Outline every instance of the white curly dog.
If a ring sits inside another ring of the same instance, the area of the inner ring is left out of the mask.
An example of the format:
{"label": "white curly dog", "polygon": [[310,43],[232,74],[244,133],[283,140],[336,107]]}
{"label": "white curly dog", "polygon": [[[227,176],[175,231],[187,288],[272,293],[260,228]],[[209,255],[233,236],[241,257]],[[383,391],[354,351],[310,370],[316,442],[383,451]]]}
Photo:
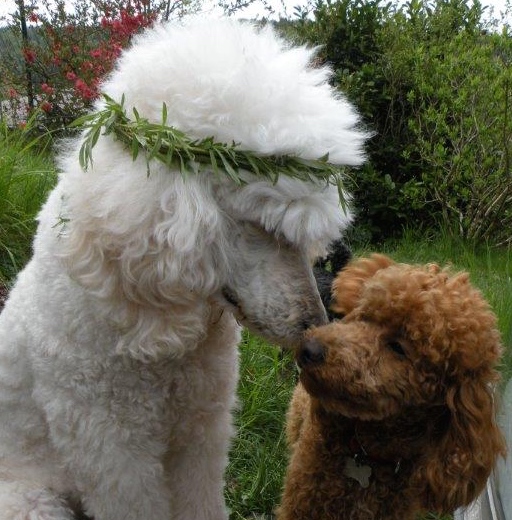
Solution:
{"label": "white curly dog", "polygon": [[[130,151],[110,136],[101,136],[93,151],[93,166],[84,171],[77,161],[81,138],[74,139],[59,156],[60,180],[40,214],[32,261],[21,271],[0,318],[0,520],[71,520],[79,511],[99,520],[222,520],[228,518],[223,498],[223,477],[232,430],[231,415],[237,386],[237,349],[241,324],[272,341],[282,344],[299,339],[306,327],[327,321],[312,274],[311,262],[349,223],[350,215],[340,209],[337,187],[281,176],[276,184],[245,171],[246,184],[238,185],[227,176],[207,168],[185,177],[161,163],[151,163],[149,175],[143,156],[133,161]],[[168,122],[193,138],[211,137],[260,154],[294,154],[304,158],[318,158],[328,153],[332,163],[359,165],[366,136],[351,105],[328,85],[329,69],[311,67],[314,50],[289,46],[269,28],[261,29],[240,21],[192,19],[183,23],[160,26],[137,38],[102,89],[151,121],[160,122],[163,102],[168,106]]]}

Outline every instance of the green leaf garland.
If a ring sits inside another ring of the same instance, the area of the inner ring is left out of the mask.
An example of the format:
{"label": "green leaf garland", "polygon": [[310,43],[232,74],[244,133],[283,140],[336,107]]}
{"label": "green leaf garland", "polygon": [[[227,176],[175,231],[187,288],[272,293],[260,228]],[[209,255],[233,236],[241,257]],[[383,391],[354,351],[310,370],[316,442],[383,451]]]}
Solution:
{"label": "green leaf garland", "polygon": [[253,152],[240,149],[236,143],[229,144],[216,142],[213,137],[197,140],[193,140],[180,130],[166,124],[168,109],[163,103],[161,123],[151,123],[133,108],[133,119],[128,118],[124,105],[124,95],[120,104],[110,97],[104,94],[105,106],[102,110],[81,117],[73,122],[72,127],[85,129],[84,139],[79,154],[79,163],[85,171],[93,161],[92,151],[101,135],[112,135],[126,146],[134,161],[142,150],[145,154],[148,171],[151,160],[156,159],[162,162],[170,168],[178,168],[182,175],[198,173],[203,165],[213,170],[215,174],[227,174],[236,184],[245,184],[239,170],[245,170],[267,178],[274,184],[282,174],[304,181],[313,182],[323,181],[337,186],[341,204],[345,208],[346,202],[343,187],[343,169],[339,166],[329,163],[327,155],[316,160],[309,160],[289,155],[258,155]]}

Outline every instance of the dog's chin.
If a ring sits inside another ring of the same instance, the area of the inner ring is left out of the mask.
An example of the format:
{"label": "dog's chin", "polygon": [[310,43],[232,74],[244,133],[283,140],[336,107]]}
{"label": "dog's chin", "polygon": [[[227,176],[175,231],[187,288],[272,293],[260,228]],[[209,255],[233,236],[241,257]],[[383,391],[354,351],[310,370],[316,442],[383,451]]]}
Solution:
{"label": "dog's chin", "polygon": [[250,332],[255,334],[272,344],[276,344],[285,349],[291,349],[299,342],[302,337],[302,335],[291,333],[283,337],[279,335],[275,334],[259,322],[251,320],[249,316],[238,322],[250,331]]}
{"label": "dog's chin", "polygon": [[366,421],[380,420],[384,419],[387,415],[375,409],[372,402],[369,402],[367,396],[361,395],[354,395],[347,389],[339,386],[334,389],[330,388],[328,384],[323,381],[315,370],[300,370],[299,380],[307,392],[314,400],[318,402],[325,411],[331,414],[341,415],[348,418]]}
{"label": "dog's chin", "polygon": [[342,392],[336,392],[336,397],[323,381],[315,370],[299,368],[299,380],[309,395],[312,397],[322,401],[325,400],[331,401],[336,399],[342,399]]}
{"label": "dog's chin", "polygon": [[284,348],[291,348],[297,345],[303,337],[303,331],[289,331],[285,334],[275,334],[262,320],[250,315],[246,314],[242,306],[234,292],[227,287],[223,287],[221,291],[214,296],[213,301],[222,308],[231,313],[237,322],[242,326],[246,328],[251,332],[261,337],[271,343],[275,343]]}

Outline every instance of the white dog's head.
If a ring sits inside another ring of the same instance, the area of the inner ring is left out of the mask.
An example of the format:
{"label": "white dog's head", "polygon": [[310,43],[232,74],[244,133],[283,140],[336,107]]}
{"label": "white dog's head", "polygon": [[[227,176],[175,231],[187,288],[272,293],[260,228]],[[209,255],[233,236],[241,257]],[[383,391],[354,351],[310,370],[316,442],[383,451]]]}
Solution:
{"label": "white dog's head", "polygon": [[[276,184],[249,172],[242,172],[247,182],[241,186],[207,168],[184,179],[180,173],[154,161],[148,177],[144,157],[133,161],[129,151],[110,137],[101,136],[93,151],[93,166],[84,172],[77,163],[78,142],[61,157],[62,174],[59,190],[62,202],[54,211],[68,221],[58,247],[76,281],[114,305],[126,307],[124,318],[131,349],[143,348],[148,354],[153,350],[144,341],[178,353],[204,334],[204,319],[212,302],[232,310],[241,322],[269,339],[283,343],[296,341],[308,326],[322,323],[327,319],[312,276],[311,263],[349,225],[350,213],[341,210],[336,187],[323,183],[305,182],[281,176]],[[134,106],[142,116],[159,123],[163,101],[168,107],[168,123],[196,139],[212,137],[218,142],[233,143],[260,155],[288,154],[314,160],[328,154],[331,163],[357,165],[363,161],[362,148],[366,135],[357,128],[358,117],[348,102],[328,85],[329,69],[311,67],[314,51],[303,47],[290,47],[268,27],[260,30],[236,20],[192,20],[181,25],[171,24],[158,27],[137,38],[103,88],[104,92],[119,102],[123,95],[129,114]],[[162,312],[169,315],[165,328],[148,323],[161,323]]]}

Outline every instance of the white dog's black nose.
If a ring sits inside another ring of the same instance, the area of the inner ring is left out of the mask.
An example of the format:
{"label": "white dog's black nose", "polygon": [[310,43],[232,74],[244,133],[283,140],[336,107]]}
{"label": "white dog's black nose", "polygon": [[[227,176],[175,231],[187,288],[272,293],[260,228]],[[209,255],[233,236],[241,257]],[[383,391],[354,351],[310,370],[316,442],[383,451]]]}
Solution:
{"label": "white dog's black nose", "polygon": [[315,338],[308,338],[301,343],[297,356],[297,363],[301,368],[309,365],[322,363],[325,359],[325,348],[319,340]]}

